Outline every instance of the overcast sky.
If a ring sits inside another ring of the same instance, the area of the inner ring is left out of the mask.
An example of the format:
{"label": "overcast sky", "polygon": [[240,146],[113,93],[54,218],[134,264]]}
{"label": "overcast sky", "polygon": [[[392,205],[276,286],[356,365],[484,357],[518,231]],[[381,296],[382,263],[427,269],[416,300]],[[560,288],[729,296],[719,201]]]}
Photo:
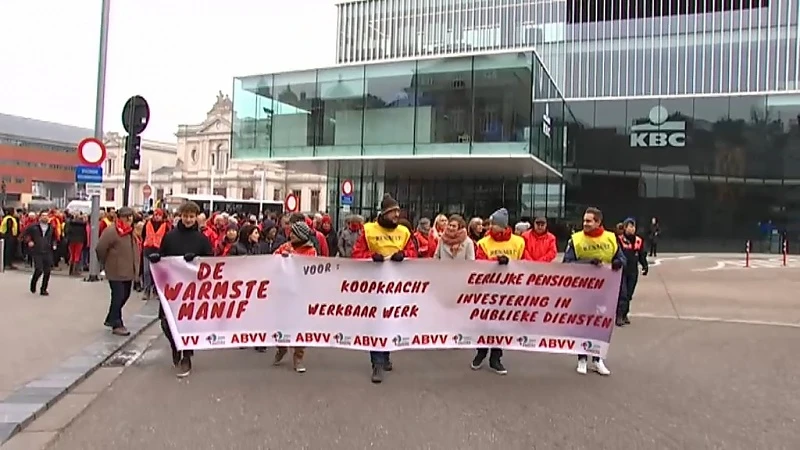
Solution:
{"label": "overcast sky", "polygon": [[[151,122],[142,137],[173,142],[177,124],[201,123],[220,90],[231,95],[232,78],[236,76],[329,66],[335,62],[335,0],[112,0],[109,44],[104,131],[121,131],[121,110],[127,98],[137,94],[146,97],[151,108]],[[89,128],[93,128],[101,6],[101,0],[0,0],[0,74],[0,112]]]}

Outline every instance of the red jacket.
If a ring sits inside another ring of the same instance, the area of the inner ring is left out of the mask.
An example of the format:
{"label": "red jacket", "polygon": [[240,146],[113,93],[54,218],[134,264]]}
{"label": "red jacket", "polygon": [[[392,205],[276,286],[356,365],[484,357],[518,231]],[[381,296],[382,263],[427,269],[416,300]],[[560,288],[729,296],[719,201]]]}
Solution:
{"label": "red jacket", "polygon": [[525,249],[523,259],[525,260],[543,262],[551,262],[557,257],[556,239],[554,235],[549,232],[539,235],[532,230],[528,230],[521,235],[525,241]]}
{"label": "red jacket", "polygon": [[[354,245],[351,258],[356,259],[368,259],[372,258],[372,253],[369,248],[364,232],[361,232],[358,237]],[[404,257],[409,258],[417,258],[418,256],[413,241],[413,235],[410,235],[403,250]],[[392,255],[382,255],[387,259]]]}
{"label": "red jacket", "polygon": [[419,257],[429,257],[435,252],[435,248],[431,251],[431,243],[429,237],[425,235],[419,231],[415,231],[413,234],[417,241]]}
{"label": "red jacket", "polygon": [[276,255],[290,254],[294,254],[308,256],[317,256],[316,248],[312,245],[305,245],[298,247],[294,248],[290,242],[286,242],[277,248],[274,253]]}

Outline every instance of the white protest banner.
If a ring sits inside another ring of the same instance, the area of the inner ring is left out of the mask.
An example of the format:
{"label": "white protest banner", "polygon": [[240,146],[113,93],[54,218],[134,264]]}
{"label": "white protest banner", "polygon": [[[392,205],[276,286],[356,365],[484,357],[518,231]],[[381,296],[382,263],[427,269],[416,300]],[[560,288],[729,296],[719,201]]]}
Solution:
{"label": "white protest banner", "polygon": [[182,349],[238,348],[244,346],[279,346],[333,347],[366,350],[383,350],[497,347],[506,349],[605,356],[614,324],[621,275],[605,267],[577,264],[547,264],[512,260],[506,267],[489,261],[461,261],[415,260],[376,262],[344,259],[265,255],[221,258],[198,258],[190,264],[179,257],[165,258],[152,267],[154,280],[177,346]]}

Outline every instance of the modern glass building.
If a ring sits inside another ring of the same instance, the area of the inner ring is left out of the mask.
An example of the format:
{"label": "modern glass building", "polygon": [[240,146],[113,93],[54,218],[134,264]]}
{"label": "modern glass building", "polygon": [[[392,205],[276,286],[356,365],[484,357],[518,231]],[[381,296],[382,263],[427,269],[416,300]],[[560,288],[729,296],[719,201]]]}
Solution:
{"label": "modern glass building", "polygon": [[300,169],[329,174],[329,211],[338,210],[339,183],[345,178],[357,181],[356,211],[369,213],[385,191],[395,194],[413,218],[444,212],[484,215],[504,204],[515,217],[546,214],[560,224],[576,223],[587,204],[603,208],[610,224],[632,215],[643,222],[656,215],[661,221],[665,249],[674,250],[742,250],[745,240],[752,239],[760,251],[770,230],[786,231],[791,242],[800,239],[800,45],[797,32],[800,4],[795,0],[362,0],[338,4],[337,68],[235,79],[234,158],[286,160]]}

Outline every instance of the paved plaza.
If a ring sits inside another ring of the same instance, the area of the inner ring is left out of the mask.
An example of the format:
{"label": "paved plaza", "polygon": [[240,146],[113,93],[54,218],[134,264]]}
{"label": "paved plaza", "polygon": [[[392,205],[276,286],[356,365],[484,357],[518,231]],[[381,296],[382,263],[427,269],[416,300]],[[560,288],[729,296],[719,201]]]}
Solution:
{"label": "paved plaza", "polygon": [[[127,369],[101,370],[85,382],[104,388],[91,390],[91,397],[65,396],[64,419],[57,420],[43,416],[2,446],[1,450],[182,449],[441,449],[450,450],[500,448],[511,449],[796,449],[800,438],[800,358],[795,357],[800,336],[800,302],[796,299],[800,264],[772,264],[773,256],[754,256],[765,263],[742,269],[731,262],[744,259],[738,255],[665,255],[655,261],[649,277],[641,278],[632,309],[636,313],[631,326],[616,329],[607,363],[613,373],[609,378],[575,373],[573,357],[508,351],[504,361],[510,372],[505,378],[486,371],[470,371],[471,351],[409,351],[393,354],[395,369],[381,386],[370,384],[368,355],[356,351],[312,349],[306,353],[308,372],[299,376],[286,367],[272,367],[272,355],[249,350],[199,351],[191,377],[177,380],[170,364],[168,346],[154,326],[139,337],[148,339],[142,356]],[[95,288],[77,284],[75,293]],[[13,301],[42,301],[28,296]],[[93,319],[86,326],[99,328]]]}

